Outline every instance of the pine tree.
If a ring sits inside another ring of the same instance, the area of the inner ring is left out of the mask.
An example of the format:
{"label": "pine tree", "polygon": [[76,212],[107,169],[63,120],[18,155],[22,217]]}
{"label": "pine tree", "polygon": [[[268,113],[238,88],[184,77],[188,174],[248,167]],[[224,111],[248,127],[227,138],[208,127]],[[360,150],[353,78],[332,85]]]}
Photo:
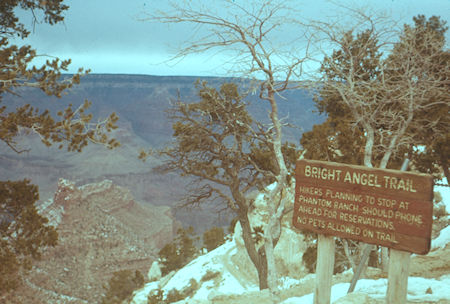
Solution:
{"label": "pine tree", "polygon": [[40,258],[42,251],[48,246],[55,246],[57,242],[57,232],[52,226],[48,226],[48,220],[37,213],[35,203],[39,198],[37,186],[33,185],[27,180],[13,182],[9,181],[4,182],[0,182],[0,244],[0,296],[16,288],[20,280],[20,275],[30,269],[33,261]]}
{"label": "pine tree", "polygon": [[[2,100],[2,96],[5,92],[16,94],[16,90],[21,87],[37,88],[51,96],[61,97],[65,90],[80,82],[80,77],[89,71],[81,70],[70,78],[62,78],[62,73],[67,71],[71,59],[61,61],[57,58],[47,62],[40,67],[33,66],[31,62],[38,54],[30,45],[18,46],[9,42],[11,38],[26,38],[30,33],[16,15],[17,9],[19,8],[33,12],[34,22],[41,22],[36,18],[38,10],[43,13],[43,21],[52,25],[64,21],[63,13],[69,8],[60,0],[14,0],[0,2],[0,104]],[[0,142],[2,142],[18,153],[22,152],[14,140],[21,132],[34,133],[38,135],[44,144],[49,145],[56,142],[61,149],[66,142],[68,151],[80,151],[90,142],[100,143],[112,148],[118,145],[117,141],[106,136],[106,132],[110,131],[116,127],[117,116],[113,112],[109,117],[98,123],[91,123],[92,115],[85,113],[91,104],[88,100],[76,108],[71,105],[57,113],[55,118],[45,109],[38,109],[30,103],[17,107],[11,104],[0,106]]]}
{"label": "pine tree", "polygon": [[[1,0],[0,5],[0,144],[5,145],[19,154],[25,151],[18,146],[16,139],[22,135],[33,134],[39,136],[43,144],[48,145],[57,144],[60,149],[66,146],[69,151],[81,151],[89,143],[98,143],[113,149],[120,144],[106,134],[116,128],[117,116],[113,113],[102,121],[91,123],[93,115],[86,112],[91,103],[87,100],[76,108],[70,105],[65,109],[61,109],[56,115],[51,115],[48,109],[39,109],[30,103],[20,106],[12,104],[2,104],[2,98],[5,93],[16,94],[18,89],[22,87],[36,88],[50,96],[61,97],[64,92],[80,81],[80,77],[86,73],[82,68],[73,77],[61,77],[67,71],[71,60],[51,59],[39,68],[31,64],[38,52],[28,45],[19,46],[10,42],[11,38],[24,39],[31,33],[16,15],[18,9],[32,12],[34,23],[44,22],[53,25],[64,20],[64,12],[69,8],[60,0]],[[57,236],[55,229],[48,225],[47,219],[37,213],[35,205],[38,199],[38,189],[27,180],[21,181],[0,181],[0,301],[7,296],[7,293],[17,287],[24,273],[31,268],[32,262],[40,257],[43,249],[56,244]],[[37,17],[42,16],[43,21]]]}
{"label": "pine tree", "polygon": [[204,248],[206,248],[208,252],[214,249],[223,244],[225,240],[225,236],[224,231],[222,227],[213,227],[209,230],[204,232],[203,237],[203,244]]}
{"label": "pine tree", "polygon": [[[406,155],[413,160],[413,169],[439,174],[439,165],[448,177],[448,147],[447,141],[450,128],[448,113],[450,105],[448,92],[450,69],[449,54],[445,47],[444,33],[447,29],[439,17],[432,17],[427,21],[423,15],[414,18],[414,26],[405,25],[402,31],[397,33],[398,40],[391,45],[383,37],[392,33],[392,29],[359,12],[358,25],[348,30],[333,24],[318,24],[316,28],[326,34],[336,46],[331,55],[326,54],[321,67],[322,76],[315,101],[318,109],[328,115],[327,121],[303,136],[301,143],[306,150],[305,157],[358,164],[370,167],[399,169]],[[387,250],[382,248],[382,267],[387,268]],[[366,27],[361,31],[361,26]]]}
{"label": "pine tree", "polygon": [[[370,29],[357,34],[353,28],[340,36],[334,32],[335,37],[340,37],[337,43],[339,47],[329,56],[325,57],[321,69],[323,76],[315,101],[319,111],[328,115],[327,120],[322,124],[314,127],[312,131],[304,133],[300,143],[307,151],[304,157],[308,158],[379,167],[399,168],[406,153],[413,161],[412,166],[417,170],[428,173],[439,173],[439,167],[448,177],[448,142],[450,131],[450,123],[448,114],[450,103],[448,92],[449,87],[448,80],[450,73],[450,53],[445,48],[445,22],[434,16],[427,20],[424,16],[413,17],[414,25],[405,25],[392,49],[386,49],[386,41],[380,40],[381,33]],[[421,146],[425,149],[416,149]]]}
{"label": "pine tree", "polygon": [[186,229],[181,228],[177,230],[177,235],[171,243],[165,245],[159,252],[159,257],[161,260],[162,267],[161,268],[162,274],[164,275],[174,270],[180,269],[192,260],[197,251],[197,249],[194,244],[195,239],[194,235],[194,231],[193,227],[189,227]]}
{"label": "pine tree", "polygon": [[[261,289],[267,288],[267,265],[266,255],[263,248],[259,246],[252,236],[254,232],[250,224],[249,212],[252,202],[247,196],[251,191],[262,189],[271,183],[275,182],[279,176],[279,167],[273,157],[273,148],[270,137],[261,125],[253,120],[247,110],[247,104],[235,83],[225,83],[218,89],[209,86],[205,82],[198,84],[199,101],[191,103],[177,102],[169,111],[169,117],[172,121],[174,144],[160,152],[167,162],[159,168],[162,172],[173,171],[194,178],[183,206],[193,206],[203,203],[210,203],[216,200],[224,204],[236,214],[242,228],[244,241],[248,253],[260,276],[260,285]],[[282,154],[286,166],[291,169],[297,157],[297,153],[293,145],[286,143],[282,147]],[[171,256],[171,260],[175,265],[178,257],[173,255],[177,248],[168,244],[164,253]],[[271,245],[276,247],[281,231],[279,232]],[[285,183],[289,181],[289,176],[285,176]],[[282,199],[278,198],[278,204]]]}
{"label": "pine tree", "polygon": [[136,270],[134,273],[130,270],[122,270],[113,273],[113,275],[109,281],[107,286],[105,286],[106,292],[102,300],[101,304],[122,304],[124,300],[130,300],[134,290],[144,287],[144,277],[140,271]]}
{"label": "pine tree", "polygon": [[[223,1],[227,9],[221,14],[217,14],[216,7],[212,1],[202,3],[195,1],[185,1],[179,4],[174,1],[167,12],[150,12],[147,19],[153,22],[181,24],[189,24],[202,27],[206,31],[200,31],[184,44],[173,59],[182,59],[191,54],[197,54],[214,50],[223,51],[232,58],[229,74],[253,80],[253,84],[249,91],[258,95],[260,100],[270,106],[269,114],[270,124],[250,135],[265,137],[267,157],[264,169],[256,167],[260,164],[252,163],[247,175],[248,179],[241,179],[242,189],[236,184],[240,174],[247,170],[246,162],[252,161],[247,158],[241,158],[242,153],[238,151],[241,147],[237,146],[235,151],[226,150],[231,155],[224,157],[224,165],[218,172],[226,171],[230,178],[224,186],[233,189],[232,200],[226,195],[219,194],[221,200],[226,202],[231,209],[241,209],[238,216],[242,229],[247,252],[258,273],[260,290],[268,288],[273,295],[277,292],[277,271],[275,265],[274,249],[281,234],[281,220],[285,213],[285,200],[281,199],[289,185],[289,170],[283,147],[283,139],[282,132],[284,121],[279,115],[278,100],[289,90],[304,86],[298,81],[303,75],[303,65],[309,57],[310,36],[307,29],[295,20],[295,10],[281,1],[263,0],[265,1],[250,1],[244,5],[230,1]],[[261,246],[256,249],[251,238],[252,230],[246,214],[247,208],[243,206],[248,203],[241,195],[247,191],[240,192],[243,188],[255,187],[253,168],[257,168],[266,180],[277,181],[267,194],[268,221],[264,230],[264,239]],[[218,121],[212,116],[213,122],[219,124],[219,128],[227,124],[230,128],[229,141],[242,142],[247,149],[251,142],[245,129],[248,122],[239,108],[230,108],[239,118],[225,115],[219,111],[220,117],[228,121]],[[284,26],[288,26],[299,34],[292,36],[280,35]],[[207,198],[216,191],[204,186],[200,194]],[[212,168],[204,179],[212,181],[210,173],[217,176]],[[244,106],[241,104],[232,102],[226,105]],[[306,42],[307,46],[296,44],[300,41]],[[201,132],[203,128],[197,128],[191,132]],[[228,85],[229,94],[234,89]],[[212,94],[211,99],[220,100]],[[216,140],[222,141],[219,134]],[[216,184],[223,184],[223,179]],[[264,170],[271,167],[273,171]],[[186,109],[193,114],[194,110]],[[221,158],[223,152],[218,151]]]}

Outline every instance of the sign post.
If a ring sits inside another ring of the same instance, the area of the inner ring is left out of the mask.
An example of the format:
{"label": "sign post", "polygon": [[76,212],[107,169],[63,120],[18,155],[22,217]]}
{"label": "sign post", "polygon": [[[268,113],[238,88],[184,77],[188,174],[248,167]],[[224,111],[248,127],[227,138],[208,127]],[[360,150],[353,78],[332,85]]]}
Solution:
{"label": "sign post", "polygon": [[[431,243],[432,213],[432,200],[433,196],[432,177],[429,175],[385,169],[377,169],[360,166],[308,160],[298,160],[296,168],[296,190],[293,220],[294,227],[318,233],[319,235],[336,236],[391,248],[391,266],[398,269],[397,263],[392,264],[396,259],[395,255],[403,257],[399,259],[404,261],[404,255],[397,255],[394,250],[425,254],[429,252]],[[389,270],[389,275],[393,275],[399,270]],[[390,290],[398,290],[398,287],[391,286]],[[392,261],[392,252],[395,253]]]}
{"label": "sign post", "polygon": [[334,237],[330,236],[319,234],[318,239],[316,275],[316,280],[314,298],[314,304],[326,304],[330,303],[332,282],[333,270],[334,270],[335,242]]}
{"label": "sign post", "polygon": [[410,253],[408,252],[391,249],[390,253],[388,273],[388,283],[386,299],[386,303],[389,304],[406,303],[407,295],[407,288],[409,271],[410,257]]}

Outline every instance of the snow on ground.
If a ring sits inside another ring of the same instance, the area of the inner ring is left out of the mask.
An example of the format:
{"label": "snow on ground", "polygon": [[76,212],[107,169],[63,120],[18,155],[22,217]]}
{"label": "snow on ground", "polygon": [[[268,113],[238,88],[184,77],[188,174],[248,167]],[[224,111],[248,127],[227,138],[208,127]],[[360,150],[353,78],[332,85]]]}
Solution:
{"label": "snow on ground", "polygon": [[[211,291],[214,290],[215,294],[224,294],[228,295],[235,294],[241,294],[252,291],[258,291],[258,286],[250,284],[243,286],[229,271],[224,265],[222,256],[231,256],[236,253],[236,246],[234,241],[229,241],[214,250],[195,259],[178,271],[175,274],[162,289],[166,293],[174,288],[180,291],[185,287],[188,286],[191,279],[195,279],[199,283],[200,287],[193,297],[193,299],[200,300],[206,300]],[[141,289],[136,292],[132,303],[135,304],[147,303],[148,294],[153,290],[158,289],[158,282],[152,282],[147,284]],[[221,273],[221,280],[215,287],[213,279],[205,282],[200,282],[208,271]]]}
{"label": "snow on ground", "polygon": [[288,277],[284,277],[279,279],[278,282],[278,288],[282,290],[286,290],[295,285],[299,285],[306,281],[310,280],[310,279],[315,277],[315,275],[313,274],[307,274],[304,278],[300,279],[301,280]]}
{"label": "snow on ground", "polygon": [[[173,289],[181,289],[189,285],[189,280],[194,279],[199,283],[200,287],[192,299],[206,300],[211,292],[228,295],[245,293],[258,290],[257,286],[250,283],[246,284],[234,276],[225,265],[224,258],[228,258],[236,253],[236,246],[233,240],[204,255],[200,256],[178,271],[167,283],[162,289],[166,293]],[[432,302],[443,300],[450,300],[450,273],[438,279],[429,279],[418,277],[408,277],[408,301],[420,303],[425,301]],[[387,287],[387,279],[360,279],[355,288],[355,292],[361,292],[367,294],[372,298],[381,299],[385,298]],[[132,304],[146,304],[148,295],[153,290],[158,289],[159,282],[146,283],[144,288],[136,291]],[[450,225],[442,230],[437,238],[432,240],[432,250],[443,248],[450,242]],[[346,282],[332,285],[331,303],[346,295],[350,284]],[[279,283],[279,289],[288,290],[291,286],[301,284],[303,280],[310,280],[316,275],[310,274],[299,280],[288,278],[280,278]],[[313,304],[313,293],[299,297],[294,297],[284,300],[281,304]],[[450,187],[435,186],[434,190],[441,193],[447,212],[450,213]],[[221,273],[220,282],[209,281],[200,282],[208,271]],[[445,179],[440,183],[447,184]]]}
{"label": "snow on ground", "polygon": [[235,241],[228,241],[228,242],[212,251],[192,261],[186,266],[179,271],[172,277],[164,288],[165,292],[174,289],[179,289],[188,285],[191,277],[201,284],[200,290],[194,295],[193,299],[206,299],[214,284],[212,281],[208,281],[202,284],[201,279],[208,271],[216,272],[218,271],[222,273],[221,277],[222,279],[219,285],[214,288],[217,294],[241,294],[250,291],[258,290],[258,286],[243,286],[227,269],[222,261],[223,256],[232,255],[236,252]]}
{"label": "snow on ground", "polygon": [[[436,302],[442,300],[450,300],[450,273],[438,279],[428,279],[420,277],[408,277],[408,291],[407,300],[413,302],[422,303],[426,301],[431,302]],[[354,292],[360,292],[368,294],[371,298],[384,299],[386,295],[387,287],[387,279],[380,279],[376,280],[368,279],[362,279],[357,282]],[[445,247],[450,241],[450,225],[442,230],[437,238],[432,240],[432,249],[434,250]],[[350,283],[340,283],[332,286],[331,299],[332,303],[347,294]],[[291,297],[280,304],[312,304],[314,295],[313,293],[298,297]],[[447,213],[450,213],[450,187],[440,186],[435,185],[434,190],[440,192],[443,199],[443,203],[445,204]],[[444,184],[448,184],[445,178],[438,183]]]}
{"label": "snow on ground", "polygon": [[[436,249],[445,247],[446,243],[450,243],[450,226],[448,226],[441,230],[439,236],[435,239],[432,240],[432,249]],[[450,187],[435,185],[434,187],[434,191],[439,192],[441,192],[440,193],[442,197],[442,202],[446,207],[447,214],[448,213],[450,213]],[[439,184],[448,185],[447,180],[448,179],[444,178],[439,182]]]}
{"label": "snow on ground", "polygon": [[[408,293],[407,297],[408,301],[420,303],[426,302],[437,302],[443,300],[450,300],[449,285],[450,287],[450,275],[445,275],[438,280],[436,279],[427,279],[419,277],[409,277],[408,282]],[[372,298],[381,300],[385,298],[388,283],[386,279],[380,279],[376,280],[368,279],[362,279],[357,282],[355,289],[355,292],[359,292],[367,294]],[[331,297],[331,301],[332,303],[347,294],[350,283],[340,283],[332,286]],[[292,297],[280,303],[282,304],[313,304],[313,293],[299,297]]]}
{"label": "snow on ground", "polygon": [[[201,285],[199,289],[193,297],[193,299],[200,300],[207,300],[209,294],[214,290],[214,294],[223,294],[228,295],[237,294],[241,294],[252,291],[257,291],[258,289],[256,285],[244,286],[224,267],[222,256],[233,255],[236,251],[235,243],[229,240],[228,242],[214,250],[194,260],[175,274],[162,289],[166,292],[174,288],[181,289],[189,284],[189,280],[193,278]],[[450,293],[448,292],[450,284],[450,273],[438,279],[429,279],[418,277],[409,277],[408,282],[408,301],[420,303],[426,302],[450,301]],[[372,298],[381,300],[385,298],[388,283],[386,279],[360,279],[355,288],[355,292],[365,293]],[[135,304],[146,304],[148,295],[153,290],[158,289],[158,282],[152,282],[145,285],[145,287],[136,293],[132,303]],[[279,280],[279,288],[284,290],[288,289],[294,285],[302,284],[302,281],[310,280],[315,278],[315,274],[309,274],[300,280],[289,278],[283,278]],[[345,296],[350,285],[349,283],[340,283],[332,286],[331,297],[332,303],[340,298]],[[441,235],[432,241],[432,248],[439,248],[450,242],[450,227],[441,231]],[[293,297],[285,300],[280,304],[312,304],[314,295],[312,293],[299,297]],[[209,271],[216,271],[221,272],[221,279],[218,285],[211,280],[205,282],[201,282],[202,277]]]}
{"label": "snow on ground", "polygon": [[432,240],[431,247],[433,249],[444,248],[448,242],[449,244],[450,242],[450,226],[447,226],[447,227],[441,230],[439,236],[436,238]]}
{"label": "snow on ground", "polygon": [[140,303],[144,304],[147,303],[148,296],[152,290],[158,289],[158,286],[159,282],[157,281],[153,282],[152,282],[145,284],[145,286],[141,289],[140,289],[136,292],[135,293],[132,301],[131,302],[132,304],[136,304]]}
{"label": "snow on ground", "polygon": [[[450,213],[450,187],[444,186],[435,185],[433,190],[439,192],[440,192],[441,196],[442,196],[443,202],[446,206],[446,209],[447,213]],[[438,182],[439,184],[448,185],[447,180],[448,179],[444,178]]]}

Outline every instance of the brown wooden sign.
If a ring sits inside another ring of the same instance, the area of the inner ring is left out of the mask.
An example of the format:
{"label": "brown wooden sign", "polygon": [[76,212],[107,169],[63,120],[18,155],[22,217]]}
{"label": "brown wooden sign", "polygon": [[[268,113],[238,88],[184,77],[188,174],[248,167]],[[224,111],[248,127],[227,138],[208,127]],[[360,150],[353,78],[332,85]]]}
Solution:
{"label": "brown wooden sign", "polygon": [[307,230],[322,234],[336,236],[420,254],[429,253],[431,240],[432,219],[433,181],[430,175],[384,169],[375,169],[362,166],[350,165],[329,162],[306,160],[298,160],[296,166],[296,188],[293,223],[296,228]]}

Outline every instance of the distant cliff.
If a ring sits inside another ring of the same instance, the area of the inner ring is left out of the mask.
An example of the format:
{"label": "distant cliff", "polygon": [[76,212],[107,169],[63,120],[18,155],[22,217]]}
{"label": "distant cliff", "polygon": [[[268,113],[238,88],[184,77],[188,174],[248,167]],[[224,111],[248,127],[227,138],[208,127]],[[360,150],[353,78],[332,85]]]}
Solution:
{"label": "distant cliff", "polygon": [[118,186],[107,180],[97,183],[76,187],[72,182],[61,179],[53,199],[42,203],[39,207],[40,212],[48,218],[51,224],[56,226],[59,236],[58,245],[45,251],[41,261],[34,265],[24,287],[16,292],[18,296],[17,303],[97,303],[104,291],[103,284],[109,280],[113,272],[126,269],[139,270],[145,275],[160,249],[171,240],[177,226],[171,215],[170,208],[145,205],[136,202],[128,190]]}
{"label": "distant cliff", "polygon": [[[17,91],[20,97],[8,94],[4,96],[5,102],[13,102],[20,103],[31,102],[41,108],[49,108],[56,112],[62,105],[71,103],[75,105],[80,104],[86,99],[93,102],[91,110],[96,117],[112,112],[117,112],[121,120],[130,122],[134,132],[152,146],[159,146],[168,142],[171,135],[171,126],[167,119],[164,111],[169,108],[171,101],[175,101],[179,96],[182,101],[193,101],[197,99],[197,91],[194,83],[199,80],[207,81],[210,85],[218,87],[222,83],[231,81],[238,82],[243,90],[249,86],[249,81],[235,78],[202,77],[188,76],[158,76],[111,74],[91,74],[82,78],[80,84],[71,88],[68,94],[59,99],[48,96],[34,89],[22,88]],[[297,143],[303,130],[310,130],[315,123],[322,122],[317,113],[313,113],[314,105],[311,96],[304,90],[299,89],[285,92],[279,99],[280,117],[285,117],[286,121],[300,128],[292,130],[286,129],[286,138]],[[258,100],[258,93],[248,95],[247,100],[251,101],[250,112],[260,121],[269,122],[267,112],[270,106],[267,102]]]}
{"label": "distant cliff", "polygon": [[[72,179],[77,185],[109,179],[118,185],[127,187],[136,199],[156,205],[175,206],[185,192],[186,180],[174,174],[161,176],[152,171],[152,167],[161,163],[154,157],[143,163],[137,159],[139,149],[148,147],[159,148],[170,142],[172,133],[171,124],[167,119],[165,111],[170,107],[170,103],[179,97],[184,101],[193,101],[198,98],[195,83],[199,77],[181,77],[136,75],[92,74],[82,78],[80,84],[72,88],[60,99],[46,96],[43,92],[28,88],[22,88],[17,91],[19,96],[4,94],[2,102],[19,104],[30,103],[41,109],[49,109],[54,113],[70,103],[76,106],[88,99],[93,103],[90,111],[96,119],[115,111],[119,117],[119,129],[113,133],[122,144],[120,148],[110,151],[101,146],[89,145],[83,153],[69,153],[53,147],[49,148],[41,144],[37,136],[21,137],[22,148],[31,148],[30,152],[17,155],[0,142],[0,180],[29,178],[39,186],[41,199],[45,200],[51,197],[56,190],[58,178]],[[285,138],[297,145],[302,132],[310,130],[315,123],[320,123],[323,119],[313,112],[314,107],[311,96],[303,90],[292,90],[279,99],[280,117],[286,118],[285,122],[295,125],[299,128],[288,128],[284,130]],[[223,208],[217,206],[210,206],[202,210],[177,210],[176,217],[186,225],[193,225],[199,233],[214,225],[226,225],[229,218],[223,212],[219,218],[216,211]],[[257,99],[257,94],[247,96],[251,103],[250,111],[255,118],[268,123],[268,103]],[[201,77],[211,85],[218,86],[225,81],[238,81],[242,87],[248,86],[249,82],[245,80],[227,78]]]}

